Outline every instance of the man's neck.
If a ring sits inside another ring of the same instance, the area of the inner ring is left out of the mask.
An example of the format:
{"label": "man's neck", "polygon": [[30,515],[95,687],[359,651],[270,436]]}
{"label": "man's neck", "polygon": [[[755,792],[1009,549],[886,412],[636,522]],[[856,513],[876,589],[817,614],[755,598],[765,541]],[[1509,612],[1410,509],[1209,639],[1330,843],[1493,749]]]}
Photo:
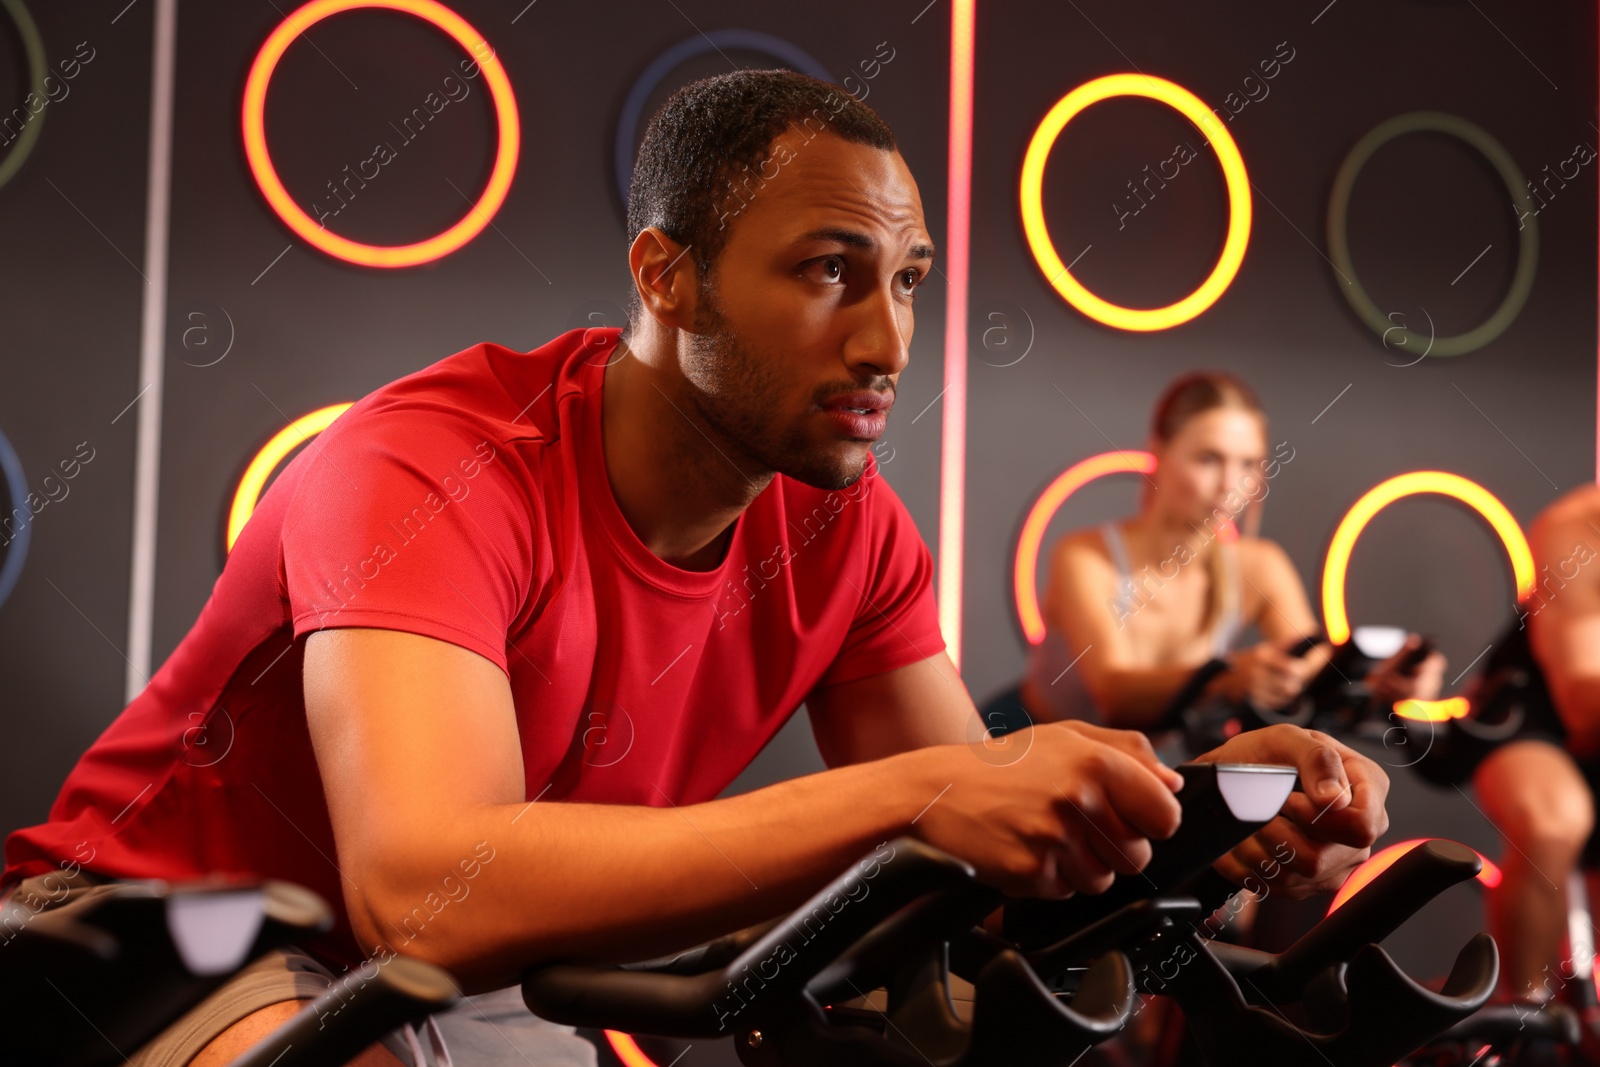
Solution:
{"label": "man's neck", "polygon": [[606,473],[619,510],[646,549],[667,563],[690,571],[716,568],[725,556],[737,517],[772,480],[770,471],[750,472],[751,461],[715,428],[707,423],[683,393],[681,378],[667,369],[677,366],[670,353],[659,359],[643,355],[620,342],[603,372],[601,434]]}

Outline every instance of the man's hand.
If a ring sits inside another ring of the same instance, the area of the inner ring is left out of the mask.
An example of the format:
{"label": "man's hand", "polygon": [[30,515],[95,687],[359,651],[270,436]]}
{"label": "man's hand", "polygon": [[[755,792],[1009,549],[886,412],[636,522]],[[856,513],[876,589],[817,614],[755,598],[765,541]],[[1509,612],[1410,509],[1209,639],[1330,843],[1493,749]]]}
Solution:
{"label": "man's hand", "polygon": [[931,803],[913,822],[913,830],[925,841],[974,865],[981,880],[1013,896],[1063,897],[1073,892],[1103,893],[1117,874],[1134,874],[1150,862],[1150,838],[1164,839],[1176,832],[1182,812],[1173,793],[1183,785],[1182,776],[1159,762],[1145,735],[1075,722],[1048,723],[1006,736],[1021,757],[1001,760],[982,744],[937,746],[912,755],[923,760],[918,780]]}
{"label": "man's hand", "polygon": [[1390,781],[1378,764],[1321,732],[1280,725],[1241,734],[1196,761],[1283,764],[1298,768],[1302,789],[1293,793],[1279,816],[1213,866],[1217,871],[1238,885],[1250,876],[1295,899],[1337,889],[1355,867],[1370,857],[1371,847],[1387,830],[1389,822],[1385,806]]}
{"label": "man's hand", "polygon": [[1442,688],[1446,660],[1442,653],[1433,650],[1409,674],[1400,672],[1399,663],[1421,646],[1423,640],[1418,634],[1410,634],[1401,649],[1392,656],[1378,664],[1367,677],[1367,685],[1382,708],[1388,709],[1397,702],[1410,699],[1435,700]]}

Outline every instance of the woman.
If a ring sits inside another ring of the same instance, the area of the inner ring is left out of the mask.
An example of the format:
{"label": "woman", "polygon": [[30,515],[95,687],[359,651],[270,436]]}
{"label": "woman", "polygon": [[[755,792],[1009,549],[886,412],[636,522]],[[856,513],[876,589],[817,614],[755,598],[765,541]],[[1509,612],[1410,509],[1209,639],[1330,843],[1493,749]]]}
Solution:
{"label": "woman", "polygon": [[[1298,658],[1289,649],[1319,629],[1298,574],[1282,548],[1270,540],[1238,533],[1233,522],[1248,511],[1252,532],[1271,479],[1294,455],[1285,441],[1268,456],[1266,417],[1250,387],[1223,372],[1201,372],[1183,376],[1169,385],[1154,409],[1149,446],[1157,467],[1146,479],[1140,509],[1129,519],[1071,533],[1054,546],[1043,607],[1048,634],[1032,655],[1020,697],[1033,722],[1083,718],[1106,726],[1154,731],[1173,725],[1162,718],[1181,693],[1187,702],[1216,697],[1273,710],[1291,702],[1327,662],[1332,649],[1324,642]],[[1397,661],[1421,643],[1413,634],[1398,654],[1378,666],[1367,681],[1382,701],[1435,696],[1442,680],[1444,657],[1432,652],[1409,678],[1396,669]],[[1242,633],[1253,626],[1262,642],[1235,651]]]}

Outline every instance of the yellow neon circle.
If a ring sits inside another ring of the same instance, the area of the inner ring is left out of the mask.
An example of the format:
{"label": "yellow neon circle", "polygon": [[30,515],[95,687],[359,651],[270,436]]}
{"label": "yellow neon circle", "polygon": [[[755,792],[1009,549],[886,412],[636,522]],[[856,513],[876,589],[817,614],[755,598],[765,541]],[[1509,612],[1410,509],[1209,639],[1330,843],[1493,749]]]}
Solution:
{"label": "yellow neon circle", "polygon": [[[1172,81],[1139,74],[1120,74],[1101,77],[1077,87],[1056,103],[1036,129],[1024,159],[1020,182],[1021,213],[1026,237],[1035,259],[1056,291],[1079,311],[1107,325],[1125,330],[1150,331],[1174,327],[1199,315],[1221,296],[1238,272],[1248,242],[1252,216],[1249,181],[1239,149],[1227,131],[1198,97]],[[1044,219],[1042,203],[1043,174],[1049,154],[1065,125],[1087,106],[1115,96],[1141,96],[1170,105],[1207,135],[1221,165],[1229,197],[1230,221],[1222,252],[1210,275],[1192,294],[1171,305],[1150,309],[1135,309],[1113,304],[1093,294],[1073,276],[1058,255]]]}
{"label": "yellow neon circle", "polygon": [[1417,721],[1436,722],[1444,722],[1465,717],[1471,710],[1470,702],[1466,697],[1457,697],[1434,700],[1410,698],[1396,702],[1393,706],[1394,713],[1401,717]]}
{"label": "yellow neon circle", "polygon": [[[270,206],[297,235],[326,253],[360,265],[392,268],[416,265],[442,257],[467,243],[487,226],[507,195],[516,166],[521,137],[515,94],[501,62],[490,48],[487,58],[477,53],[487,40],[454,11],[435,0],[312,0],[289,15],[270,35],[255,58],[246,81],[243,106],[243,131],[247,162]],[[464,217],[442,233],[421,242],[399,246],[377,246],[349,240],[329,231],[294,203],[272,164],[264,130],[265,95],[274,69],[289,45],[312,25],[336,13],[359,8],[383,8],[412,14],[443,30],[466,50],[485,75],[496,111],[499,131],[497,154],[488,180],[480,197]]]}
{"label": "yellow neon circle", "polygon": [[1505,547],[1512,564],[1519,602],[1531,592],[1536,575],[1529,545],[1518,522],[1498,499],[1474,481],[1444,471],[1418,471],[1390,478],[1371,489],[1356,502],[1337,527],[1327,553],[1322,584],[1324,620],[1329,640],[1337,644],[1348,640],[1351,632],[1346,610],[1345,589],[1349,560],[1356,542],[1364,528],[1382,508],[1406,496],[1429,493],[1451,497],[1473,508],[1493,527]]}
{"label": "yellow neon circle", "polygon": [[352,405],[350,401],[326,406],[299,418],[272,437],[250,462],[236,489],[230,510],[226,536],[226,550],[230,552],[240,533],[253,512],[268,478],[285,456],[309,438],[323,431],[341,414]]}

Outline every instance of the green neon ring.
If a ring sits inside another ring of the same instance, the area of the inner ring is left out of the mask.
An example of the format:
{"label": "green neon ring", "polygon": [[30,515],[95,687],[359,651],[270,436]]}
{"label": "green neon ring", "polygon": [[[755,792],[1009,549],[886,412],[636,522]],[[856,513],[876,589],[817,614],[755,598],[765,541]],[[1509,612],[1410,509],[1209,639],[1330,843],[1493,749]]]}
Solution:
{"label": "green neon ring", "polygon": [[[1330,195],[1328,215],[1328,237],[1331,259],[1336,269],[1349,281],[1339,287],[1358,316],[1382,337],[1398,331],[1401,344],[1414,344],[1433,357],[1451,357],[1471,352],[1491,342],[1507,329],[1524,307],[1535,277],[1538,252],[1538,231],[1531,201],[1521,185],[1523,178],[1509,152],[1483,128],[1454,114],[1432,111],[1417,111],[1396,116],[1376,126],[1354,145],[1337,171]],[[1424,337],[1389,320],[1360,285],[1350,253],[1347,230],[1349,202],[1357,175],[1378,148],[1404,134],[1423,131],[1443,133],[1464,141],[1486,158],[1501,177],[1522,215],[1517,264],[1511,284],[1502,302],[1484,322],[1464,333],[1442,338]]]}
{"label": "green neon ring", "polygon": [[[44,45],[38,29],[22,0],[0,0],[0,4],[9,13],[22,41],[29,68],[30,94],[49,99],[44,84],[47,72]],[[15,145],[0,164],[0,187],[4,186],[22,166],[37,140],[43,123],[45,108],[41,108],[25,125]]]}

